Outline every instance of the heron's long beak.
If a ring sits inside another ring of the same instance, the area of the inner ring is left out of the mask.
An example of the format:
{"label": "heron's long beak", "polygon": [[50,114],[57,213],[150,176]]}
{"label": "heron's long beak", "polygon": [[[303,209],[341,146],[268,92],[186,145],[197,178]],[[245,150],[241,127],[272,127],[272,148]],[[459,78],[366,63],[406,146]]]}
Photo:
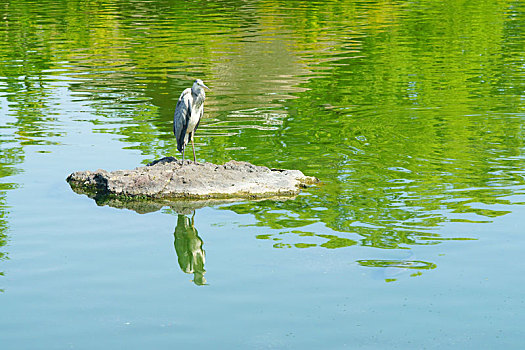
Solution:
{"label": "heron's long beak", "polygon": [[204,84],[202,84],[202,87],[206,88],[207,90],[211,91],[211,89]]}

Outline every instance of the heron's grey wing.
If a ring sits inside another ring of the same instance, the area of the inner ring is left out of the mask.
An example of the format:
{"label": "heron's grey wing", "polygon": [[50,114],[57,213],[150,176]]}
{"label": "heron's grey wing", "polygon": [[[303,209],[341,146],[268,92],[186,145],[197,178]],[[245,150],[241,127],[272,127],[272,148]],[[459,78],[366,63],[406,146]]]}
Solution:
{"label": "heron's grey wing", "polygon": [[182,93],[177,103],[174,116],[173,132],[174,132],[177,142],[177,148],[181,153],[184,146],[184,140],[189,119],[191,111],[191,89],[187,87]]}

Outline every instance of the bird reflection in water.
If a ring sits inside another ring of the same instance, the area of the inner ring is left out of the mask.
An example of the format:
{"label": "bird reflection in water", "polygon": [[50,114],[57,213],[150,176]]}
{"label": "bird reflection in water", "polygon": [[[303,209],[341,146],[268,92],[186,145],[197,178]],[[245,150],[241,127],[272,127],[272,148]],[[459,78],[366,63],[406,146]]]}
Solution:
{"label": "bird reflection in water", "polygon": [[195,211],[190,219],[184,215],[179,214],[174,234],[174,245],[180,267],[183,272],[194,275],[193,282],[197,285],[206,285],[206,280],[204,277],[205,271],[204,267],[205,261],[205,252],[202,247],[203,243],[202,239],[198,236],[198,232],[194,226],[194,221]]}

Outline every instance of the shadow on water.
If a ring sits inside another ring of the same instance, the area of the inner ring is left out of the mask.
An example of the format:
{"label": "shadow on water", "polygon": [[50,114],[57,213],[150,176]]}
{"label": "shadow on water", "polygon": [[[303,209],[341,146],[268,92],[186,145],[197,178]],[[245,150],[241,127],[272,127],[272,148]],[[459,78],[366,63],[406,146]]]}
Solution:
{"label": "shadow on water", "polygon": [[195,211],[190,218],[182,214],[178,214],[177,223],[174,233],[174,245],[178,260],[179,265],[182,271],[188,274],[193,274],[193,282],[197,285],[204,285],[206,284],[204,264],[205,264],[205,252],[203,248],[203,241],[199,236],[194,224]]}
{"label": "shadow on water", "polygon": [[[370,268],[372,277],[392,282],[406,276],[414,277],[421,276],[424,271],[435,269],[437,265],[433,262],[415,259],[413,247],[420,245],[437,244],[442,240],[469,240],[473,238],[446,238],[426,232],[406,232],[397,235],[390,232],[384,232],[378,237],[372,238],[359,231],[336,232],[325,226],[321,228],[310,226],[318,221],[311,216],[305,218],[300,214],[312,210],[304,207],[300,210],[283,210],[282,206],[285,205],[289,208],[300,205],[304,197],[276,200],[243,201],[225,200],[157,200],[136,199],[131,197],[103,196],[80,192],[79,188],[74,188],[76,193],[85,194],[94,199],[97,205],[131,210],[141,214],[155,212],[168,207],[170,212],[177,215],[177,222],[174,232],[174,245],[180,269],[187,274],[193,274],[193,282],[197,285],[206,285],[204,264],[205,258],[204,243],[195,226],[195,215],[198,210],[205,207],[216,207],[221,210],[230,210],[240,214],[252,214],[255,207],[265,216],[255,215],[256,221],[254,225],[271,228],[270,234],[256,234],[255,239],[273,242],[272,247],[280,249],[293,248],[299,249],[314,248],[335,249],[356,246],[367,246],[401,253],[399,259],[363,259],[354,261],[361,267]],[[428,241],[423,243],[422,238]],[[242,208],[249,209],[245,212]]]}
{"label": "shadow on water", "polygon": [[153,199],[147,199],[136,197],[109,195],[98,192],[86,191],[85,188],[72,186],[72,190],[78,194],[85,195],[94,200],[98,206],[107,206],[119,209],[127,209],[135,212],[139,214],[143,214],[152,213],[160,210],[165,207],[169,207],[175,212],[180,215],[187,215],[193,213],[198,209],[209,206],[214,206],[229,203],[236,201],[235,199],[163,199],[159,198]]}

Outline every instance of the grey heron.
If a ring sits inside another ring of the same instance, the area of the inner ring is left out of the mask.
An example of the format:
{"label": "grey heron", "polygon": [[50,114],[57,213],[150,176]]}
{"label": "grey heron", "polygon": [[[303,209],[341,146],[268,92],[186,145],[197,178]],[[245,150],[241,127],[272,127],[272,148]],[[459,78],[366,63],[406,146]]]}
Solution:
{"label": "grey heron", "polygon": [[194,162],[196,162],[196,158],[193,140],[194,134],[198,126],[203,115],[203,109],[205,97],[205,93],[204,88],[209,89],[203,82],[201,79],[197,79],[193,84],[192,88],[186,88],[181,94],[178,100],[175,111],[173,129],[177,142],[177,150],[182,153],[182,160],[184,160],[184,153],[187,143],[191,141],[193,150]]}

